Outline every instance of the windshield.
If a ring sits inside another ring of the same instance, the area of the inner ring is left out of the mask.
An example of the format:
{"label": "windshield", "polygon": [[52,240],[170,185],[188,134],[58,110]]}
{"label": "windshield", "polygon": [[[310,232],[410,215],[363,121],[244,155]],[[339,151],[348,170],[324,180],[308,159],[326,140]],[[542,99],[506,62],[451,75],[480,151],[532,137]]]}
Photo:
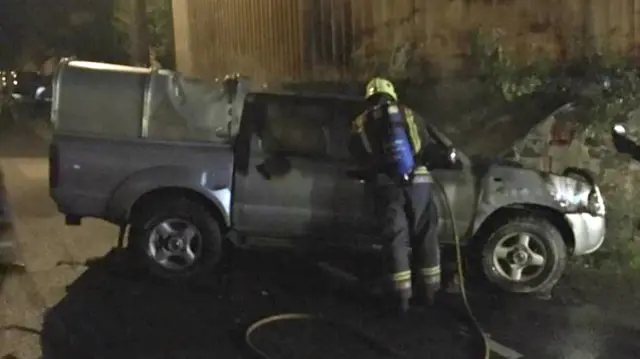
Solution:
{"label": "windshield", "polygon": [[445,147],[450,149],[455,147],[452,141],[445,135],[441,132],[434,126],[430,124],[426,124],[427,130],[432,137],[438,142]]}

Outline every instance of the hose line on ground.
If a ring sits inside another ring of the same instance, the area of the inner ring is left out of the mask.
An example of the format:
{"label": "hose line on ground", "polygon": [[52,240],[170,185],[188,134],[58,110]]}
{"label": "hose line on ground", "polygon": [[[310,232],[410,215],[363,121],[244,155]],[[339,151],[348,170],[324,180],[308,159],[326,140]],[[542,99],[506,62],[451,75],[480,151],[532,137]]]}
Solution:
{"label": "hose line on ground", "polygon": [[[263,359],[275,359],[260,349],[252,340],[252,336],[256,331],[269,325],[278,322],[300,320],[306,320],[317,321],[346,330],[370,345],[375,349],[381,353],[397,357],[405,357],[402,353],[386,345],[381,341],[368,335],[361,330],[326,318],[308,313],[283,313],[266,317],[255,322],[250,325],[245,332],[244,338],[246,346],[256,355]],[[479,351],[478,356],[472,356],[471,359],[490,359],[490,347],[488,338],[474,314],[468,299],[465,287],[465,281],[463,264],[463,257],[460,242],[459,234],[456,226],[455,217],[448,201],[444,201],[446,210],[451,220],[455,244],[457,267],[457,272],[459,280],[459,288],[467,317],[471,323],[478,337],[481,341],[482,347]],[[446,198],[446,193],[440,184],[434,181],[434,183]]]}

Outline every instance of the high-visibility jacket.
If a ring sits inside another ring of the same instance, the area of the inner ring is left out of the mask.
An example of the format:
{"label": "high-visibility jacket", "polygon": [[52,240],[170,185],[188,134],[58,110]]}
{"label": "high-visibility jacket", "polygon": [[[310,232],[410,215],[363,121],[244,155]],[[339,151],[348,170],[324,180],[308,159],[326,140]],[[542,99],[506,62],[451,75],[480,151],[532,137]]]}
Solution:
{"label": "high-visibility jacket", "polygon": [[[351,154],[356,160],[360,164],[368,170],[376,174],[385,173],[388,165],[386,156],[384,150],[384,136],[383,129],[376,121],[375,113],[385,107],[389,106],[389,104],[384,104],[371,107],[354,119],[352,123],[352,129],[349,144],[349,149]],[[426,128],[423,118],[406,106],[396,105],[404,115],[403,117],[413,153],[416,166],[413,174],[421,179],[430,178],[429,172],[425,164],[424,157],[424,150],[426,146],[431,140]]]}

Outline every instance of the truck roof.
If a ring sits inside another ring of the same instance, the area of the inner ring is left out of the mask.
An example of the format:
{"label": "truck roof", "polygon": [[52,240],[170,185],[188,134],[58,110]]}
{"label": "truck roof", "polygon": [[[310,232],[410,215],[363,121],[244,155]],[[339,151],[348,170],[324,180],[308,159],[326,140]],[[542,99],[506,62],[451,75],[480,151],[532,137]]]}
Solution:
{"label": "truck roof", "polygon": [[285,100],[289,101],[293,98],[303,101],[325,101],[330,102],[334,101],[345,102],[349,102],[355,105],[361,104],[365,105],[365,100],[361,97],[339,94],[305,92],[282,91],[253,91],[249,92],[245,101],[270,101]]}

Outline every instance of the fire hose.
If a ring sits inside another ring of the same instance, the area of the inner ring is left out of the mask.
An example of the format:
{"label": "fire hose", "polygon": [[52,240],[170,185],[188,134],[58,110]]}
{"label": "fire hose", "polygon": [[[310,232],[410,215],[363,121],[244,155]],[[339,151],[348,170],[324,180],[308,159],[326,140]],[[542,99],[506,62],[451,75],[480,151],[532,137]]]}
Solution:
{"label": "fire hose", "polygon": [[[251,324],[246,330],[244,336],[244,341],[249,350],[258,357],[264,359],[276,359],[257,346],[252,339],[253,335],[259,330],[278,322],[307,320],[312,321],[321,322],[335,328],[339,328],[345,330],[369,345],[380,353],[397,358],[404,357],[403,353],[391,347],[386,345],[381,341],[372,337],[360,330],[339,322],[320,316],[308,313],[282,313],[263,318]],[[466,292],[462,250],[461,249],[459,234],[455,223],[455,217],[448,201],[443,201],[448,215],[451,220],[453,231],[457,264],[456,269],[459,280],[459,292],[461,296],[466,316],[474,331],[480,345],[473,352],[469,357],[473,359],[489,359],[491,354],[490,341],[473,312]],[[434,183],[441,192],[446,195],[442,186],[434,180]]]}
{"label": "fire hose", "polygon": [[[275,359],[261,349],[253,342],[252,337],[257,331],[277,322],[294,321],[302,321],[300,320],[321,322],[337,329],[344,330],[351,334],[377,351],[388,356],[399,358],[405,357],[404,353],[395,349],[376,338],[367,334],[360,329],[351,327],[343,323],[310,313],[282,313],[269,316],[261,319],[251,324],[246,330],[244,334],[244,341],[249,350],[262,359]],[[453,213],[447,201],[443,201],[447,212],[453,223],[453,232],[455,244],[459,290],[463,302],[466,315],[468,320],[475,332],[479,345],[469,357],[473,359],[490,359],[490,340],[483,330],[479,322],[474,315],[466,293],[463,263],[463,257],[458,233],[455,224]],[[0,332],[14,330],[36,335],[40,335],[40,331],[31,328],[20,326],[8,326],[0,328]],[[436,184],[439,189],[444,192],[440,184]]]}

